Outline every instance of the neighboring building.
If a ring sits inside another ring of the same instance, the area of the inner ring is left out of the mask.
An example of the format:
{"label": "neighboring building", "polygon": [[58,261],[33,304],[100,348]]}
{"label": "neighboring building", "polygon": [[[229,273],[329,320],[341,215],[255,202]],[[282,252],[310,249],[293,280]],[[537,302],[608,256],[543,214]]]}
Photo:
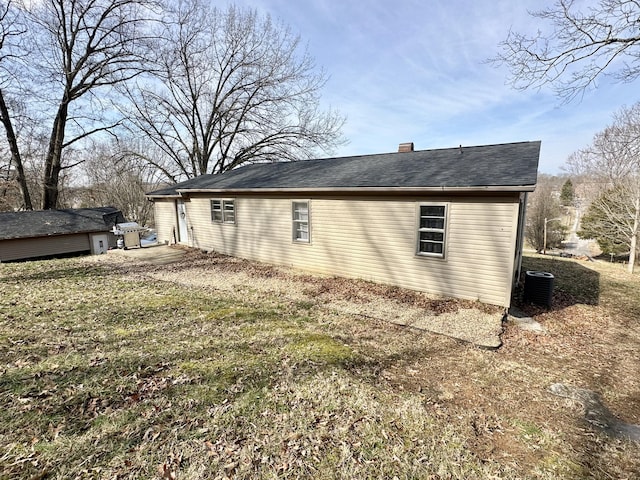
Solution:
{"label": "neighboring building", "polygon": [[116,223],[123,223],[125,220],[120,211],[112,207],[97,208],[11,212],[0,213],[0,262],[87,253],[106,253],[109,246],[115,246],[115,238],[110,231]]}
{"label": "neighboring building", "polygon": [[251,165],[216,175],[205,175],[147,194],[155,203],[156,228],[159,242],[177,243],[239,257],[327,274],[364,279],[441,295],[474,300],[509,307],[513,284],[519,276],[526,197],[536,186],[540,141],[507,144],[415,151],[412,144],[401,144],[397,153]]}

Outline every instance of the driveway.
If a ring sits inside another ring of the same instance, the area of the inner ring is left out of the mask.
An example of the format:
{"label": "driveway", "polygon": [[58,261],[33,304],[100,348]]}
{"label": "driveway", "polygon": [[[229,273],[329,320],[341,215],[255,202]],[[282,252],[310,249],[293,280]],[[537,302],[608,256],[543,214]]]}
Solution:
{"label": "driveway", "polygon": [[570,231],[569,236],[567,241],[563,242],[564,252],[573,256],[584,256],[591,257],[593,253],[591,248],[592,240],[588,240],[582,239],[577,236],[577,232],[580,226],[581,212],[580,208],[576,208],[576,214],[574,223]]}

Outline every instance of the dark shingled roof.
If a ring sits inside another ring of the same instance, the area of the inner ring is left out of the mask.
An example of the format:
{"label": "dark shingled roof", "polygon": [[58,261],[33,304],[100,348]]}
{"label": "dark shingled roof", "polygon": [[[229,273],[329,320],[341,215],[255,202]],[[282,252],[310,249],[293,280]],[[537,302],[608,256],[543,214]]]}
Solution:
{"label": "dark shingled roof", "polygon": [[368,188],[412,189],[454,189],[459,188],[487,190],[509,187],[513,189],[531,190],[536,183],[541,141],[418,151],[333,158],[281,163],[254,164],[216,175],[205,175],[147,194],[151,197],[176,196],[182,191],[212,190],[217,191],[271,190],[317,190],[346,189],[355,191]]}
{"label": "dark shingled roof", "polygon": [[125,219],[120,211],[113,207],[100,207],[98,208],[54,210],[7,212],[0,213],[0,240],[39,237],[78,233],[107,232],[115,223],[123,223]]}

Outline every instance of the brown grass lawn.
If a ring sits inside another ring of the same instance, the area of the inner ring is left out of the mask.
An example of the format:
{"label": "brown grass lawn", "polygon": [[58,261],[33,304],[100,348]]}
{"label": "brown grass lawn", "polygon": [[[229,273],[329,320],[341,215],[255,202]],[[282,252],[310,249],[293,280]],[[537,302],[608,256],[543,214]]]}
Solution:
{"label": "brown grass lawn", "polygon": [[[135,274],[110,262],[93,263],[83,258],[0,265],[0,479],[136,478],[314,478],[605,479],[640,478],[640,444],[611,437],[585,420],[580,403],[552,395],[547,388],[557,382],[594,391],[620,420],[640,425],[640,275],[630,276],[619,266],[529,255],[524,269],[551,271],[557,277],[552,310],[522,305],[548,332],[542,336],[506,323],[500,350],[484,350],[453,339],[368,318],[336,313],[312,301],[296,302],[244,292],[241,301],[217,289],[189,287],[145,276],[145,269],[165,268],[137,265]],[[245,263],[252,276],[266,278],[272,271]],[[189,270],[193,256],[169,268]],[[353,282],[354,288],[368,288],[366,282]]]}

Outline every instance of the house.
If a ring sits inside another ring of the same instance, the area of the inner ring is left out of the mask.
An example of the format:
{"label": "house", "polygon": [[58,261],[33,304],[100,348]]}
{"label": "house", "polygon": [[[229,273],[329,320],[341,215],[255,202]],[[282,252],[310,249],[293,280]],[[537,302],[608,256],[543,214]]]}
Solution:
{"label": "house", "polygon": [[121,211],[112,207],[101,207],[101,208],[8,212],[0,213],[0,262],[87,253],[106,253],[109,246],[115,246],[115,238],[110,231],[114,225],[125,221]]}
{"label": "house", "polygon": [[441,295],[474,300],[509,307],[513,287],[519,276],[527,192],[533,191],[536,184],[540,141],[415,151],[412,143],[400,144],[399,152],[283,163],[254,164],[216,175],[205,175],[147,194],[154,203],[158,241],[181,244],[234,256],[321,273],[363,279]]}

